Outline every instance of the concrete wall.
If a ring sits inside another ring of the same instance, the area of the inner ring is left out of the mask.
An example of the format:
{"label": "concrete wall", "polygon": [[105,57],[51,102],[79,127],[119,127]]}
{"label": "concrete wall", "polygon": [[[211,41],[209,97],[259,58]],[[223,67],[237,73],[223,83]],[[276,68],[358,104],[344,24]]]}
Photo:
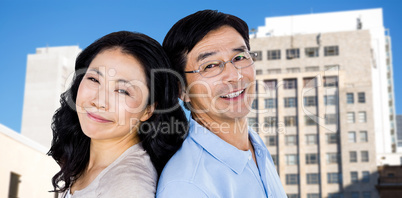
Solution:
{"label": "concrete wall", "polygon": [[53,198],[55,193],[49,193],[48,191],[52,190],[51,179],[56,172],[59,171],[59,167],[53,159],[46,155],[47,149],[43,146],[0,124],[0,198],[4,198],[8,197],[10,178],[10,173],[12,172],[20,175],[19,191],[18,196],[20,198]]}

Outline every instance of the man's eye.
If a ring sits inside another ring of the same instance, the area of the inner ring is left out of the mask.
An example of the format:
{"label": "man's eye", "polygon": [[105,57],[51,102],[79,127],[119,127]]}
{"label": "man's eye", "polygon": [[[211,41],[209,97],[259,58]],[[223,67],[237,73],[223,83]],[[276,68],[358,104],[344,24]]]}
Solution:
{"label": "man's eye", "polygon": [[219,67],[219,63],[210,63],[212,64],[207,64],[203,69],[203,71],[205,71],[209,70],[213,68],[218,68]]}
{"label": "man's eye", "polygon": [[239,55],[235,57],[234,60],[235,61],[240,61],[248,58],[245,57],[247,56],[241,55]]}

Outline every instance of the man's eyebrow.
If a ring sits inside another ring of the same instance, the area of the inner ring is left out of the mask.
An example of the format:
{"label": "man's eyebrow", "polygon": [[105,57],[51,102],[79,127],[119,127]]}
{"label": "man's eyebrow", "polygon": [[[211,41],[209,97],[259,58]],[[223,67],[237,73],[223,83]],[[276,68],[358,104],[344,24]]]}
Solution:
{"label": "man's eyebrow", "polygon": [[199,54],[197,58],[197,62],[201,61],[208,57],[213,55],[217,53],[215,52],[207,52]]}
{"label": "man's eyebrow", "polygon": [[93,71],[98,74],[98,75],[103,77],[103,75],[98,69],[94,68],[90,68],[89,71]]}
{"label": "man's eyebrow", "polygon": [[[218,52],[204,52],[206,53],[201,53],[197,58],[197,62],[201,61],[208,57],[216,54]],[[237,52],[242,52],[247,51],[247,47],[245,46],[242,46],[232,49],[232,51]]]}
{"label": "man's eyebrow", "polygon": [[231,51],[238,52],[244,52],[248,50],[249,49],[245,46],[240,46],[242,47],[235,48]]}

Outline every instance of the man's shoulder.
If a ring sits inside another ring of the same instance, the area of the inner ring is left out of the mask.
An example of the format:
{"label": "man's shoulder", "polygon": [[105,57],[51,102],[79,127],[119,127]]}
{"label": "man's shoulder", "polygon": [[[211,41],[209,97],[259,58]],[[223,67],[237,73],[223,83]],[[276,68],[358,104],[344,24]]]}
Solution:
{"label": "man's shoulder", "polygon": [[200,164],[201,157],[204,151],[202,147],[192,140],[191,137],[187,137],[182,146],[172,157],[165,166],[161,175],[160,181],[166,181],[177,178],[186,179],[192,179],[188,177],[193,174],[197,169],[199,162]]}

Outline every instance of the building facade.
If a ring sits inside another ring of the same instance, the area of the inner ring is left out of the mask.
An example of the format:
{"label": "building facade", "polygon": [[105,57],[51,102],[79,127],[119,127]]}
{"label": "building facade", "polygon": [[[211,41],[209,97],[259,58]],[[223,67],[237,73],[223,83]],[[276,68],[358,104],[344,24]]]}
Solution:
{"label": "building facade", "polygon": [[0,197],[38,198],[52,198],[58,196],[48,191],[53,190],[51,179],[60,169],[56,162],[51,157],[46,155],[48,149],[34,141],[0,124],[0,150],[3,152],[0,152]]}
{"label": "building facade", "polygon": [[402,166],[380,166],[379,168],[378,166],[379,177],[379,181],[376,187],[378,190],[381,198],[396,197],[401,197],[402,191]]}
{"label": "building facade", "polygon": [[[397,146],[398,152],[402,152],[402,115],[398,115],[396,116],[397,128]],[[402,163],[401,164],[402,166]]]}
{"label": "building facade", "polygon": [[74,70],[75,60],[81,49],[77,46],[65,46],[61,47],[56,47],[36,48],[36,54],[28,54],[25,86],[21,134],[39,143],[47,148],[50,148],[52,136],[51,123],[53,114],[60,105],[60,94],[64,92],[70,85]]}
{"label": "building facade", "polygon": [[320,197],[379,197],[375,187],[377,183],[377,158],[383,154],[396,152],[396,134],[392,71],[392,62],[390,39],[383,26],[381,9],[364,10],[282,17],[266,18],[266,26],[260,27],[251,35],[250,44],[253,52],[258,54],[255,63],[257,78],[257,98],[252,105],[253,111],[248,115],[249,123],[262,137],[271,153],[286,192],[291,197],[311,198]]}

